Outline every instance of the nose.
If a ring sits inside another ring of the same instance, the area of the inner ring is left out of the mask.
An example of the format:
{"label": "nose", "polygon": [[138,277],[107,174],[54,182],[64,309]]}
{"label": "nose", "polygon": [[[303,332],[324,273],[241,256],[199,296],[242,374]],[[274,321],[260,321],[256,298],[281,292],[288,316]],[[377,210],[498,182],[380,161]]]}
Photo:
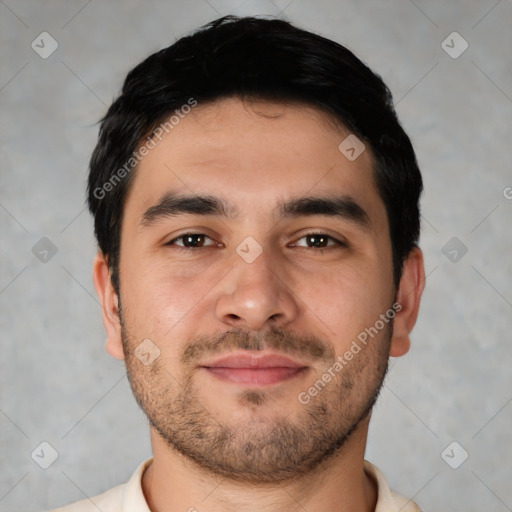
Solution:
{"label": "nose", "polygon": [[234,262],[235,268],[226,276],[221,293],[216,302],[216,315],[218,320],[231,327],[242,328],[256,331],[268,326],[284,327],[295,320],[299,312],[299,306],[296,298],[286,281],[285,273],[278,265],[268,250],[264,250],[260,256],[250,264],[235,255]]}

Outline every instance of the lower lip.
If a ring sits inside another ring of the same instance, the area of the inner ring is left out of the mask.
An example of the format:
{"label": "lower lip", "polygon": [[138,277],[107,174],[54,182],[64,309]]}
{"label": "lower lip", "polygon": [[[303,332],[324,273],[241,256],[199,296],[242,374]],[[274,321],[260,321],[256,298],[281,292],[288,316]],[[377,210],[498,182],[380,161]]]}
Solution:
{"label": "lower lip", "polygon": [[273,384],[285,381],[302,374],[306,367],[294,368],[284,367],[262,368],[255,369],[249,368],[208,367],[207,366],[206,370],[213,375],[221,380],[228,381],[240,384],[263,385],[268,384]]}

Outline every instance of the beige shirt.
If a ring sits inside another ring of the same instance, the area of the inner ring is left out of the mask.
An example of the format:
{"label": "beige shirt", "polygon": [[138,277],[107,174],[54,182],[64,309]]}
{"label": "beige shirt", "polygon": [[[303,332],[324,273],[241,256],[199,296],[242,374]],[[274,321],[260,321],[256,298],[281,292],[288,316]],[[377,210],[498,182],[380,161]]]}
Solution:
{"label": "beige shirt", "polygon": [[[62,508],[55,509],[50,512],[96,512],[100,511],[105,512],[151,512],[143,494],[141,481],[144,470],[152,461],[152,457],[139,465],[135,472],[127,483],[117,486],[100,495],[76,502]],[[391,491],[381,471],[366,460],[364,468],[366,473],[372,476],[378,487],[378,499],[375,512],[421,512],[418,506],[412,501]]]}

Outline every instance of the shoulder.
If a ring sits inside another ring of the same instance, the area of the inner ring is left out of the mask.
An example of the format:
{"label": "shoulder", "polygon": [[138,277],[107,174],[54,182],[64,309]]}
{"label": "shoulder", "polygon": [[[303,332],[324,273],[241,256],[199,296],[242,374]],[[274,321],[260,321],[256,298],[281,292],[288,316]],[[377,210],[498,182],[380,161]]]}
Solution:
{"label": "shoulder", "polygon": [[115,487],[99,495],[79,501],[57,509],[53,509],[51,512],[98,512],[99,509],[103,512],[122,512],[122,501],[126,483]]}
{"label": "shoulder", "polygon": [[411,499],[409,499],[392,491],[391,490],[391,495],[395,504],[400,512],[421,512],[421,510],[417,504]]}
{"label": "shoulder", "polygon": [[127,510],[141,512],[150,512],[143,494],[141,479],[145,470],[151,463],[153,459],[149,458],[141,463],[137,468],[127,483],[115,487],[99,495],[72,503],[63,507],[51,510],[50,512],[99,512],[122,512]]}
{"label": "shoulder", "polygon": [[377,486],[378,492],[378,500],[375,512],[421,512],[421,511],[417,504],[412,500],[398,494],[392,491],[391,490],[382,472],[375,466],[366,460],[364,466],[365,472],[373,478]]}

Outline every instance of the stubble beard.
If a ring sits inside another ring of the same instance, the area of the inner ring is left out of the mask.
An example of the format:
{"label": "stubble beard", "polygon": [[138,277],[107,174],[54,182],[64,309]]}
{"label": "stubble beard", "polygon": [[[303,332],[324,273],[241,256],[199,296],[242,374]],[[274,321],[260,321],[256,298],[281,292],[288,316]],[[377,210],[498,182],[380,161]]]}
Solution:
{"label": "stubble beard", "polygon": [[[340,452],[348,440],[368,416],[377,399],[387,372],[392,325],[388,325],[306,404],[302,404],[297,400],[298,408],[286,414],[281,412],[288,404],[278,401],[270,414],[257,414],[262,408],[271,405],[275,397],[271,389],[248,389],[240,392],[237,406],[251,409],[254,414],[246,415],[244,420],[232,421],[228,417],[220,418],[208,409],[208,404],[195,384],[196,369],[190,363],[203,355],[235,349],[274,349],[292,354],[306,353],[321,360],[325,371],[335,363],[336,356],[326,343],[316,337],[303,337],[275,328],[255,336],[236,330],[223,333],[219,336],[192,340],[181,354],[183,377],[175,378],[165,366],[165,359],[161,356],[149,367],[144,366],[133,353],[137,343],[121,317],[123,344],[128,377],[135,398],[152,426],[172,451],[178,452],[203,470],[235,481],[254,484],[283,482],[311,472]],[[304,391],[322,377],[322,371],[310,379]],[[288,419],[293,412],[294,419]]]}

